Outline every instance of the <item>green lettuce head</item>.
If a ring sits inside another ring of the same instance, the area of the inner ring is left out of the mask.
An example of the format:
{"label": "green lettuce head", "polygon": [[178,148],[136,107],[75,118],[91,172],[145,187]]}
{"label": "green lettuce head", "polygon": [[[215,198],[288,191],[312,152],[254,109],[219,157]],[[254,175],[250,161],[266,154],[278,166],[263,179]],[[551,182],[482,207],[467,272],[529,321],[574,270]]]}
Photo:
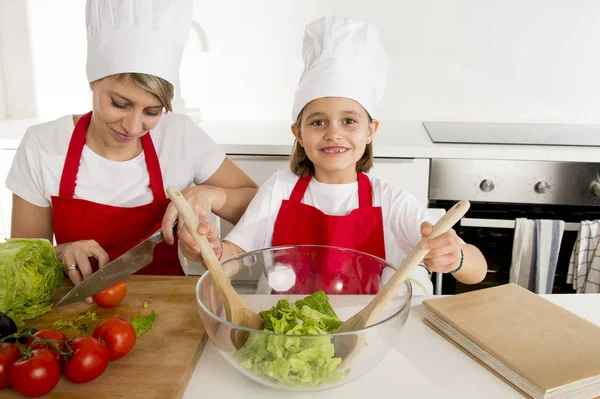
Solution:
{"label": "green lettuce head", "polygon": [[60,287],[63,277],[63,271],[61,263],[57,260],[54,248],[48,239],[7,239],[5,243],[0,243],[0,311],[12,318],[19,327],[24,326],[24,321],[48,312],[52,306],[51,296],[54,289]]}

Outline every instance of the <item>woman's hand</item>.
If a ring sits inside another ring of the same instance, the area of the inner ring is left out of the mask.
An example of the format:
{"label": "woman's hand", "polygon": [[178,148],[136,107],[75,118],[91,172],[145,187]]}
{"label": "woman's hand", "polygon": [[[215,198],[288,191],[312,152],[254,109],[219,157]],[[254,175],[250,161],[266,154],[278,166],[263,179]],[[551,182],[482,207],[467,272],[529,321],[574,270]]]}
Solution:
{"label": "woman's hand", "polygon": [[[211,211],[217,211],[222,207],[226,200],[226,195],[225,190],[217,187],[205,185],[200,185],[187,188],[181,192],[189,204],[196,218],[201,222],[206,220]],[[188,234],[183,242],[187,242],[187,251],[195,245],[197,245],[187,230],[182,219],[174,205],[171,202],[168,206],[163,218],[162,227],[163,236],[168,245],[172,245],[174,242],[172,227],[176,220],[178,221],[178,236],[181,238],[182,231]],[[196,254],[199,254],[199,248]]]}
{"label": "woman's hand", "polygon": [[[178,227],[178,233],[180,248],[185,257],[190,260],[205,263],[200,253],[200,246],[192,236],[186,227],[182,228]],[[219,232],[217,227],[214,223],[208,222],[201,222],[198,228],[198,234],[206,237],[214,252],[218,259],[221,257],[223,250],[223,244],[219,237]]]}
{"label": "woman's hand", "polygon": [[[57,246],[56,250],[58,259],[60,259],[63,265],[64,271],[68,276],[75,286],[94,273],[89,258],[94,258],[97,262],[100,268],[105,266],[109,262],[109,257],[106,251],[94,240],[81,240]],[[92,298],[86,298],[87,303],[91,303]]]}
{"label": "woman's hand", "polygon": [[[459,267],[461,260],[461,253],[462,243],[460,239],[457,235],[454,229],[450,229],[449,231],[435,238],[427,240],[422,244],[421,248],[430,250],[424,259],[424,264],[431,272],[446,273],[452,272]],[[421,225],[421,234],[425,239],[433,230],[432,223],[424,222]]]}

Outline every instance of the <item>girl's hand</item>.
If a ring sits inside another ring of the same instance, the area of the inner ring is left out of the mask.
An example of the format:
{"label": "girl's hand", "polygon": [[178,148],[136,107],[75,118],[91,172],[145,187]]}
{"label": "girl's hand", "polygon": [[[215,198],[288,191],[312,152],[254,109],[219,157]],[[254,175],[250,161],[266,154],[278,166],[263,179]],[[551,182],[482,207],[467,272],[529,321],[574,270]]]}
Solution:
{"label": "girl's hand", "polygon": [[[178,235],[180,248],[185,257],[190,260],[204,263],[202,256],[200,254],[200,246],[192,236],[186,227],[183,228],[178,226]],[[219,237],[219,232],[217,227],[214,223],[208,222],[202,222],[198,227],[198,235],[206,236],[217,258],[221,257],[223,250],[223,244]]]}
{"label": "girl's hand", "polygon": [[[211,211],[219,210],[226,201],[226,195],[225,190],[217,187],[206,185],[200,185],[187,188],[181,191],[184,197],[188,202],[196,218],[201,222],[205,221]],[[165,241],[171,246],[174,242],[172,227],[176,220],[178,220],[178,235],[181,239],[182,233],[186,236],[188,249],[193,248],[193,244],[197,245],[185,227],[182,219],[179,215],[175,207],[171,202],[168,206],[164,216],[161,228]],[[198,255],[199,249],[196,253]]]}
{"label": "girl's hand", "polygon": [[[450,229],[449,231],[435,238],[425,241],[420,248],[425,249],[430,249],[429,253],[425,256],[424,261],[425,266],[432,272],[447,273],[454,271],[459,267],[461,260],[461,252],[462,242],[456,233],[454,229]],[[421,227],[422,237],[426,238],[433,230],[432,224],[427,222],[422,222]]]}
{"label": "girl's hand", "polygon": [[[90,258],[95,258],[100,268],[105,266],[109,262],[109,257],[106,251],[94,240],[81,240],[61,245],[57,250],[57,256],[62,262],[64,271],[68,276],[75,286],[77,285],[94,273],[90,262]],[[86,302],[91,303],[92,298],[86,298]]]}

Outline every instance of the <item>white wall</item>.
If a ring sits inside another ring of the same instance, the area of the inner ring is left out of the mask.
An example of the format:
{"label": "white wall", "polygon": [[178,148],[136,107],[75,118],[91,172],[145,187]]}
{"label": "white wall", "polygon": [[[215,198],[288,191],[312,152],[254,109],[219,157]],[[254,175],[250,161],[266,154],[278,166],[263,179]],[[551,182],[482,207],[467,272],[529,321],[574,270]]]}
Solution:
{"label": "white wall", "polygon": [[[596,0],[501,0],[491,1],[469,0],[424,0],[420,1],[358,0],[195,0],[194,19],[201,28],[205,40],[191,33],[181,69],[182,94],[187,108],[199,108],[205,120],[289,119],[294,92],[301,69],[301,47],[304,25],[323,15],[335,12],[370,21],[378,26],[391,62],[386,96],[377,115],[380,119],[600,123],[600,3]],[[32,60],[32,77],[39,119],[46,120],[67,113],[84,112],[90,108],[90,95],[85,75],[85,29],[83,0],[27,0],[30,25]]]}
{"label": "white wall", "polygon": [[36,101],[36,94],[32,78],[32,70],[33,66],[30,35],[28,30],[29,24],[26,1],[0,0],[0,58],[1,68],[0,89],[2,93],[0,97],[0,118],[21,119],[35,118],[37,112]]}

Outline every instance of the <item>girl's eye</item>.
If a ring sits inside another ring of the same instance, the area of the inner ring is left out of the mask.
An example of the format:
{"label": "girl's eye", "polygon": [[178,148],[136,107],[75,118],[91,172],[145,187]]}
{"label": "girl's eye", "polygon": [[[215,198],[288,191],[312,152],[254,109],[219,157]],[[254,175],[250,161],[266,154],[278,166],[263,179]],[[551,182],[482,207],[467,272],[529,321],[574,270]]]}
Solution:
{"label": "girl's eye", "polygon": [[120,109],[124,109],[127,108],[128,105],[126,104],[120,104],[114,101],[115,100],[110,100],[112,101],[112,105],[116,108]]}
{"label": "girl's eye", "polygon": [[351,124],[356,123],[356,120],[350,118],[346,118],[345,120],[344,118],[344,123],[347,124]]}
{"label": "girl's eye", "polygon": [[321,120],[318,120],[311,122],[311,125],[318,126],[322,126],[326,123],[325,122]]}

